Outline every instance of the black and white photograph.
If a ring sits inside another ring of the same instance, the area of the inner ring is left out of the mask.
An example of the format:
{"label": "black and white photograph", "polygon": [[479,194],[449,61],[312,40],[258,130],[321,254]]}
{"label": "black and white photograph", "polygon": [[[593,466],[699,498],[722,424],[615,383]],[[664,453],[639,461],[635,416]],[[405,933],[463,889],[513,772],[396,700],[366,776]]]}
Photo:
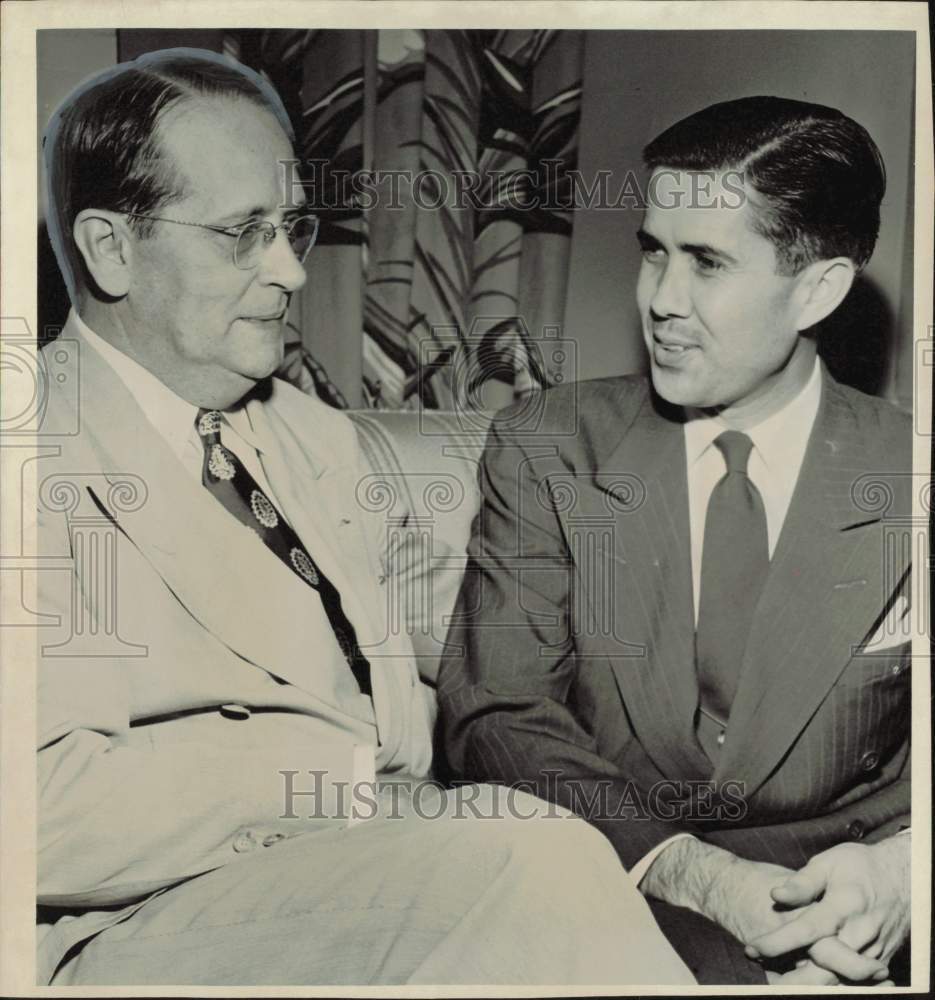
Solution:
{"label": "black and white photograph", "polygon": [[931,938],[931,624],[933,173],[929,19],[925,3],[269,3],[48,3],[3,4],[2,501],[0,960],[3,995],[212,995],[288,987],[287,995],[586,996],[845,988],[884,995],[929,989]]}

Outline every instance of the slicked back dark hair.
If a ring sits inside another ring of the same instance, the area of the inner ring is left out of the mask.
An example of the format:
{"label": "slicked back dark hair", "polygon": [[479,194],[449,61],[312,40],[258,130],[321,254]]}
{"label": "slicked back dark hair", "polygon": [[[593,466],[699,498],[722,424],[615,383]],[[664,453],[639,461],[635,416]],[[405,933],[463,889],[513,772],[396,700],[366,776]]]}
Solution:
{"label": "slicked back dark hair", "polygon": [[[178,48],[150,53],[97,74],[70,94],[54,114],[43,138],[48,190],[48,226],[55,253],[73,303],[78,287],[95,288],[72,235],[76,216],[86,208],[152,214],[185,196],[184,183],[163,151],[158,128],[166,112],[183,101],[220,97],[247,100],[275,115],[291,141],[295,136],[279,96],[267,81],[233,59],[205,50]],[[149,237],[153,222],[131,218],[128,223],[140,237]]]}
{"label": "slicked back dark hair", "polygon": [[650,170],[663,167],[692,171],[738,171],[760,198],[753,198],[756,230],[775,245],[780,273],[795,274],[811,262],[845,255],[862,269],[871,257],[879,229],[880,206],[885,190],[885,169],[881,154],[867,131],[851,118],[831,107],[774,97],[760,96],[714,104],[674,124],[646,146],[643,159]]}

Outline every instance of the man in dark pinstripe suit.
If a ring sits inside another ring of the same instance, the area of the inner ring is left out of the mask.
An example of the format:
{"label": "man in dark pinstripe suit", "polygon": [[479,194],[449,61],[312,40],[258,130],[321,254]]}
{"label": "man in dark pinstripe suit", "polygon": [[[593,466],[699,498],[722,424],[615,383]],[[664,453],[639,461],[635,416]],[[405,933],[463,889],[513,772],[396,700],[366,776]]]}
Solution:
{"label": "man in dark pinstripe suit", "polygon": [[608,837],[700,982],[888,983],[890,960],[905,953],[909,930],[909,547],[885,555],[888,520],[910,510],[911,421],[891,405],[835,383],[816,355],[815,327],[838,306],[874,250],[885,180],[880,153],[863,127],[834,109],[775,98],[748,98],[708,108],[674,125],[646,147],[648,205],[639,235],[644,258],[636,290],[652,377],[616,377],[549,390],[535,429],[520,404],[495,421],[481,471],[483,502],[439,685],[445,746],[454,778],[519,782],[587,817]]}

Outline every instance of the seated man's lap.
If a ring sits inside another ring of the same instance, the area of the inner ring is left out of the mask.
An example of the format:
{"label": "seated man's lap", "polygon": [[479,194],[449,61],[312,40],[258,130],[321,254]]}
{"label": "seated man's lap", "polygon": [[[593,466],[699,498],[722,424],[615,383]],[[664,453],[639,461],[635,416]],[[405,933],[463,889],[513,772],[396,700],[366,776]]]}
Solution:
{"label": "seated man's lap", "polygon": [[[61,970],[53,984],[158,982],[171,983],[333,983],[406,982],[435,950],[457,939],[495,953],[514,932],[518,939],[542,922],[540,947],[545,951],[549,933],[556,936],[551,950],[576,947],[573,923],[585,924],[590,906],[622,905],[618,922],[631,925],[637,941],[641,933],[651,940],[656,934],[641,897],[620,865],[607,840],[577,817],[522,792],[493,786],[469,786],[447,791],[431,783],[398,781],[382,788],[377,816],[352,826],[327,828],[278,841],[155,896],[132,917],[100,934]],[[466,915],[477,922],[473,937]],[[561,916],[548,913],[553,901]],[[571,903],[560,898],[571,889]]]}

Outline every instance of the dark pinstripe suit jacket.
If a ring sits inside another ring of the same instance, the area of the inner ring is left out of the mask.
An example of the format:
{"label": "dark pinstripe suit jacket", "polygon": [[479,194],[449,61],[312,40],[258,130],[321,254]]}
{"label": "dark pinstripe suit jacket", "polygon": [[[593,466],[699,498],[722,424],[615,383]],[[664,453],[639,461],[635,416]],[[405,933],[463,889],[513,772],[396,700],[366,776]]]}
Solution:
{"label": "dark pinstripe suit jacket", "polygon": [[611,378],[549,390],[541,423],[534,433],[514,407],[493,425],[480,475],[484,503],[474,527],[468,566],[439,679],[442,737],[452,778],[534,782],[537,792],[585,814],[607,834],[628,868],[661,840],[685,828],[745,857],[799,867],[813,854],[845,839],[879,839],[909,824],[909,643],[866,645],[907,597],[910,548],[902,539],[910,506],[911,419],[888,404],[839,385],[823,372],[822,401],[752,629],[725,744],[715,760],[708,759],[695,737],[696,679],[684,435],[678,419],[639,377]]}

